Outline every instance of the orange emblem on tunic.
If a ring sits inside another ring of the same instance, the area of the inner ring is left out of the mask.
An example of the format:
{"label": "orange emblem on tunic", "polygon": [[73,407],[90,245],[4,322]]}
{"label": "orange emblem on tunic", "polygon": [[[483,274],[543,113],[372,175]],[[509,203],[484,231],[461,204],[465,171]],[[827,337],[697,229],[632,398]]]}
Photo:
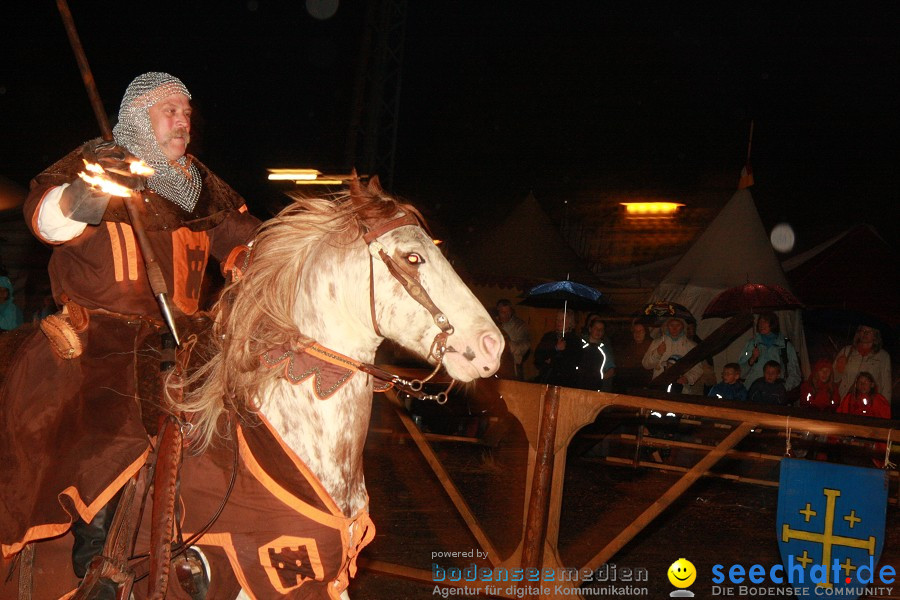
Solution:
{"label": "orange emblem on tunic", "polygon": [[173,256],[173,272],[174,292],[172,298],[177,307],[185,314],[189,315],[197,312],[203,282],[203,278],[208,258],[210,244],[209,237],[206,232],[195,232],[183,227],[178,229],[172,234]]}

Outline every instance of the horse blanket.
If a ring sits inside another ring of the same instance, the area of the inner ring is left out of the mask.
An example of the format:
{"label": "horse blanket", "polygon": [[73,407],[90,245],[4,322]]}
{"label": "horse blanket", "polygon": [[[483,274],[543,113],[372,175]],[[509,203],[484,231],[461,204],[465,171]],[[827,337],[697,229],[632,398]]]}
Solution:
{"label": "horse blanket", "polygon": [[199,456],[185,456],[182,472],[182,497],[185,509],[183,529],[185,538],[204,526],[225,496],[231,476],[235,443],[239,458],[234,489],[221,515],[197,543],[206,552],[224,552],[242,588],[257,598],[287,597],[292,598],[338,598],[356,572],[356,556],[374,537],[375,529],[366,509],[351,517],[345,517],[317,478],[260,415],[253,424],[246,422],[238,424],[232,439],[223,440]]}

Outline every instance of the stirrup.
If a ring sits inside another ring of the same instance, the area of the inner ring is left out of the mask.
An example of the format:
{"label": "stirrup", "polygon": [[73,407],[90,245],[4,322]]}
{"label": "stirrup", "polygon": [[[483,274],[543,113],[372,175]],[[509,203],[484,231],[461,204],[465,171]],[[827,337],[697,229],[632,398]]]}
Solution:
{"label": "stirrup", "polygon": [[195,547],[191,547],[172,559],[172,567],[182,589],[194,600],[202,600],[206,598],[210,581],[205,562],[200,552]]}

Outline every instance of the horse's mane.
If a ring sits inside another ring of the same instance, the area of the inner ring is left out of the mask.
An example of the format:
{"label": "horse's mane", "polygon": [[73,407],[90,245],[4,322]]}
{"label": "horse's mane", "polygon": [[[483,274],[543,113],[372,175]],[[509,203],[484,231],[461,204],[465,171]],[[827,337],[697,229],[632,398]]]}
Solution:
{"label": "horse's mane", "polygon": [[294,322],[295,302],[307,259],[323,245],[347,246],[375,224],[391,218],[404,210],[415,210],[375,190],[354,189],[354,194],[328,199],[293,197],[294,201],[274,218],[261,225],[253,242],[251,257],[240,278],[226,285],[213,308],[214,334],[205,352],[210,358],[183,382],[184,398],[174,408],[190,415],[195,428],[192,440],[199,451],[208,446],[219,432],[220,418],[229,411],[242,415],[259,408],[252,402],[268,384],[279,377],[279,370],[260,368],[260,356],[271,349],[308,340]]}

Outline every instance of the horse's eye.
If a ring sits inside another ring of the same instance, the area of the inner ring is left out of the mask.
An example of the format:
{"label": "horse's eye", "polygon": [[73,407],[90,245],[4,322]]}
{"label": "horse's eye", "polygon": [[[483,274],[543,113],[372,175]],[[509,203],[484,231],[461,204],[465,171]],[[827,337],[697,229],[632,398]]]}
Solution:
{"label": "horse's eye", "polygon": [[415,253],[410,253],[405,256],[407,262],[412,265],[418,266],[425,263],[425,261],[419,254]]}

